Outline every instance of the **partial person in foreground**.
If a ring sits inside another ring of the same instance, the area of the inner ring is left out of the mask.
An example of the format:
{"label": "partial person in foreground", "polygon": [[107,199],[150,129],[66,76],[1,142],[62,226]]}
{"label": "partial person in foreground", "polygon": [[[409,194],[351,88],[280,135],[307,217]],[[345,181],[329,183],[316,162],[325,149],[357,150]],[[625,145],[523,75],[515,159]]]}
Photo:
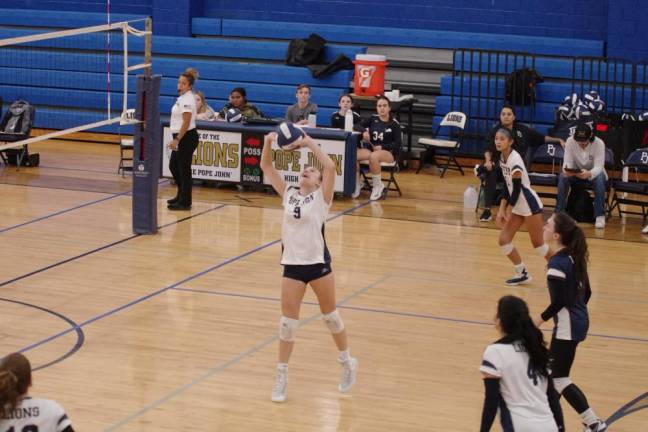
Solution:
{"label": "partial person in foreground", "polygon": [[517,285],[530,282],[531,278],[519,253],[512,243],[514,236],[524,223],[526,225],[531,242],[536,252],[547,260],[550,253],[550,249],[543,239],[543,230],[542,203],[537,194],[531,187],[529,178],[522,158],[518,152],[512,148],[513,144],[513,139],[511,131],[501,127],[496,133],[494,139],[497,150],[500,154],[500,160],[499,164],[506,184],[503,193],[496,219],[496,223],[501,229],[499,237],[499,243],[502,253],[508,257],[515,267],[515,275],[506,281],[506,285]]}
{"label": "partial person in foreground", "polygon": [[586,338],[589,325],[589,318],[587,304],[591,295],[587,266],[588,262],[588,249],[585,236],[582,230],[570,216],[561,212],[553,215],[547,222],[544,228],[544,239],[555,251],[548,264],[547,281],[551,303],[544,311],[536,323],[538,327],[551,318],[554,322],[554,326],[550,349],[550,369],[555,388],[580,415],[587,432],[601,432],[607,430],[607,424],[598,417],[589,404],[585,395],[571,380],[569,376],[578,344]]}
{"label": "partial person in foreground", "polygon": [[556,212],[564,211],[566,207],[568,194],[571,187],[592,187],[594,191],[594,205],[595,227],[601,229],[605,227],[605,205],[607,174],[605,170],[605,143],[599,138],[594,136],[592,128],[584,123],[577,126],[573,135],[566,140],[563,164],[563,172],[559,175],[556,205]]}
{"label": "partial person in foreground", "polygon": [[331,267],[331,259],[324,236],[325,223],[332,202],[334,190],[334,181],[336,174],[335,164],[313,139],[307,135],[283,149],[293,149],[304,148],[313,153],[321,166],[321,170],[312,166],[307,167],[299,174],[299,188],[287,184],[273,165],[271,145],[277,134],[273,133],[266,136],[261,159],[261,168],[275,190],[282,198],[283,205],[282,246],[281,263],[284,267],[281,291],[281,317],[279,323],[279,348],[276,378],[271,397],[272,402],[284,402],[287,396],[288,366],[299,324],[300,308],[307,285],[311,286],[317,298],[324,322],[330,331],[339,351],[338,360],[342,366],[342,374],[338,388],[342,392],[348,392],[356,381],[358,361],[350,355],[345,326],[336,307],[336,302],[334,278]]}
{"label": "partial person in foreground", "polygon": [[552,385],[548,369],[549,353],[540,330],[536,328],[530,316],[527,304],[520,298],[513,296],[503,296],[498,302],[495,326],[500,333],[501,338],[486,348],[480,368],[483,376],[485,392],[480,431],[485,432],[490,431],[499,407],[502,430],[506,432],[549,432],[564,431],[564,421],[557,395]]}
{"label": "partial person in foreground", "polygon": [[58,403],[52,400],[33,398],[29,394],[29,389],[32,385],[32,372],[30,362],[23,354],[13,353],[3,358],[0,362],[0,431],[14,432],[74,432],[71,422],[64,410]]}
{"label": "partial person in foreground", "polygon": [[373,188],[369,199],[373,201],[381,199],[385,188],[381,176],[381,162],[390,163],[397,161],[402,147],[402,132],[400,124],[391,114],[391,103],[387,97],[379,96],[376,102],[376,113],[369,118],[361,121],[355,126],[355,130],[362,132],[362,147],[357,152],[357,163],[358,176],[356,180],[356,188],[351,197],[356,198],[361,194],[363,180],[360,171],[359,161],[369,160],[369,171]]}
{"label": "partial person in foreground", "polygon": [[169,168],[177,187],[177,196],[167,201],[169,210],[189,210],[192,205],[192,157],[199,143],[199,138],[196,128],[196,117],[197,113],[195,96],[192,90],[194,85],[198,78],[198,72],[194,69],[189,68],[179,76],[177,86],[179,96],[172,108],[170,123],[170,128],[173,139],[167,145],[172,151],[169,163]]}

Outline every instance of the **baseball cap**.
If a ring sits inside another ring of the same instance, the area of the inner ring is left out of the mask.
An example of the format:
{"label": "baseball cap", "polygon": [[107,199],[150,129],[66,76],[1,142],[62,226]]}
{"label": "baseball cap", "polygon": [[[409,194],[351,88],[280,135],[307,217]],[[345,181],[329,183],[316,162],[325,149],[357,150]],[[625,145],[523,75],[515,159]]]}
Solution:
{"label": "baseball cap", "polygon": [[592,130],[589,125],[585,124],[579,124],[576,128],[573,136],[574,140],[583,142],[584,141],[589,141],[591,138],[592,134]]}

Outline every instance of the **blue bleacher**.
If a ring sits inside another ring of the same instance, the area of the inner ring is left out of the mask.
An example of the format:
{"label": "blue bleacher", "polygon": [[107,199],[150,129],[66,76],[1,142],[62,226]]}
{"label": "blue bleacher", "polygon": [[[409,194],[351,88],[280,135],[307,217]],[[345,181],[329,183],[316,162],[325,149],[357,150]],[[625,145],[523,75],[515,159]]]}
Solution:
{"label": "blue bleacher", "polygon": [[[153,35],[154,73],[163,75],[160,104],[161,112],[169,112],[177,94],[177,76],[188,67],[197,68],[201,76],[195,88],[204,91],[209,104],[216,109],[223,107],[232,88],[242,86],[246,88],[249,99],[270,117],[283,117],[287,107],[295,102],[296,84],[305,83],[312,86],[313,99],[320,107],[317,123],[328,126],[330,116],[337,108],[339,96],[348,90],[354,71],[341,71],[323,79],[314,79],[307,68],[287,66],[278,62],[284,61],[289,41],[248,40],[235,38],[226,39],[210,37],[190,38]],[[35,127],[59,129],[105,119],[107,81],[105,60],[106,38],[104,33],[33,42],[28,45],[32,50],[10,47],[4,48],[0,57],[0,94],[6,101],[21,98],[31,101],[37,108]],[[100,14],[54,11],[0,9],[0,39],[11,38],[51,31],[60,28],[74,28],[105,23],[105,14]],[[111,85],[113,92],[111,103],[114,109],[120,108],[122,95],[113,91],[122,88],[122,56],[123,44],[121,32],[111,32],[110,47],[114,54],[111,59]],[[341,53],[353,58],[358,53],[366,53],[366,47],[327,44],[324,61],[330,61]],[[143,39],[130,37],[129,42],[129,63],[142,63]],[[112,14],[112,22],[141,19],[141,16]],[[129,99],[131,104],[134,97],[136,72],[131,72],[129,82]],[[219,36],[220,20],[211,20],[210,36]],[[98,130],[116,132],[117,126],[108,126]]]}
{"label": "blue bleacher", "polygon": [[604,52],[604,45],[602,41],[594,40],[570,39],[530,36],[506,35],[478,33],[362,26],[247,20],[228,19],[194,18],[192,22],[192,33],[207,35],[214,33],[225,36],[251,37],[273,39],[289,39],[306,37],[311,33],[317,33],[328,41],[348,43],[354,43],[452,49],[457,48],[472,48],[531,52],[537,54],[571,56],[601,56]]}

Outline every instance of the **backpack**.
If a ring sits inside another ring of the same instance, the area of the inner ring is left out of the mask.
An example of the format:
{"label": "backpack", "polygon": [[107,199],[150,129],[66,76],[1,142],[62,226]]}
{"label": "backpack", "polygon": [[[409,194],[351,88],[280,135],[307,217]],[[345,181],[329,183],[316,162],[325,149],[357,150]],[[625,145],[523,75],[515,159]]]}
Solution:
{"label": "backpack", "polygon": [[294,66],[304,66],[312,64],[322,64],[324,59],[324,48],[327,41],[313,32],[308,39],[294,39],[290,41],[286,57],[286,64]]}
{"label": "backpack", "polygon": [[25,139],[30,133],[33,117],[34,109],[29,103],[23,100],[17,100],[12,103],[0,122],[0,140],[10,142]]}
{"label": "backpack", "polygon": [[586,188],[582,187],[572,186],[567,200],[566,211],[572,218],[578,222],[593,223],[595,219],[593,207],[593,200]]}
{"label": "backpack", "polygon": [[505,82],[505,100],[513,105],[531,105],[535,102],[536,90],[536,85],[544,81],[542,77],[538,74],[536,70],[528,68],[524,68],[515,70],[508,75]]}

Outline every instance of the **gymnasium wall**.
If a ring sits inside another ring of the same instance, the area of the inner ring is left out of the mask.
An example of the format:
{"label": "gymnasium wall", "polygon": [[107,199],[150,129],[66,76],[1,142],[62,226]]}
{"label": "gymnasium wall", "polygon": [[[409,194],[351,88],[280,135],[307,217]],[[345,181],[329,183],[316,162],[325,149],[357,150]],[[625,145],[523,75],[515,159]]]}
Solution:
{"label": "gymnasium wall", "polygon": [[607,37],[608,57],[623,58],[636,61],[648,61],[648,1],[644,0],[609,0],[608,27]]}
{"label": "gymnasium wall", "polygon": [[607,28],[607,10],[608,0],[395,0],[278,0],[270,1],[248,0],[205,0],[205,15],[209,17],[327,23],[339,24],[344,23],[369,26],[381,26],[439,30],[511,34],[535,36],[548,36],[604,40]]}

